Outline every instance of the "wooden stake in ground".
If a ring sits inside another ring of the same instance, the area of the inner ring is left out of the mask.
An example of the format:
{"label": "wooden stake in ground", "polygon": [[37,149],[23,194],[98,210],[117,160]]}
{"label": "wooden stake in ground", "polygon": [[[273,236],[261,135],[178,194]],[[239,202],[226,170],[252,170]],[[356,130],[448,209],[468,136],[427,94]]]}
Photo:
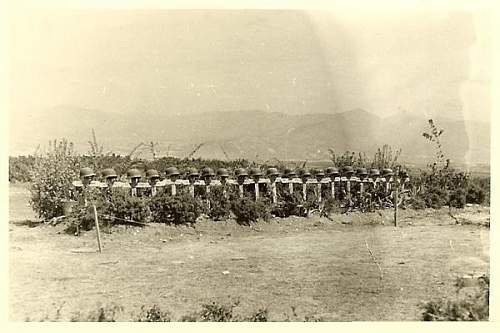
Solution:
{"label": "wooden stake in ground", "polygon": [[398,225],[398,220],[397,222],[398,216],[398,188],[399,187],[395,186],[394,195],[394,226],[397,227]]}
{"label": "wooden stake in ground", "polygon": [[100,232],[99,225],[98,221],[97,210],[95,205],[93,205],[94,214],[95,224],[97,237],[98,249],[100,254],[102,251],[101,245]]}

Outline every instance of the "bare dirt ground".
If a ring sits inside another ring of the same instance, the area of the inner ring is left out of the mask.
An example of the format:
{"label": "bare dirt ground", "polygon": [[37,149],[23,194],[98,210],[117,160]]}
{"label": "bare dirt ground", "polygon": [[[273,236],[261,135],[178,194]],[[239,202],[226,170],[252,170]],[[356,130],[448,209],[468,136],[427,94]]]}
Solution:
{"label": "bare dirt ground", "polygon": [[[69,320],[78,312],[95,311],[98,305],[119,305],[125,309],[115,319],[130,321],[143,305],[157,305],[171,312],[174,320],[200,309],[201,304],[217,301],[223,303],[238,299],[242,302],[235,312],[249,313],[260,308],[268,308],[270,320],[303,320],[307,317],[330,321],[379,320],[420,320],[421,302],[442,297],[455,297],[453,284],[456,276],[489,272],[489,228],[477,225],[489,219],[489,208],[471,207],[454,215],[465,224],[459,225],[444,211],[402,211],[400,228],[391,226],[391,211],[368,214],[355,213],[332,216],[333,221],[316,217],[277,219],[248,227],[240,226],[233,221],[221,222],[202,220],[194,228],[154,225],[142,228],[121,226],[113,228],[111,234],[103,234],[104,253],[96,253],[95,231],[90,231],[79,237],[60,233],[60,228],[44,225],[34,227],[24,221],[35,219],[27,204],[26,186],[15,185],[10,188],[9,260],[10,264],[10,319],[15,321],[52,319],[60,307],[59,320]],[[376,265],[368,249],[372,251],[381,269]]]}

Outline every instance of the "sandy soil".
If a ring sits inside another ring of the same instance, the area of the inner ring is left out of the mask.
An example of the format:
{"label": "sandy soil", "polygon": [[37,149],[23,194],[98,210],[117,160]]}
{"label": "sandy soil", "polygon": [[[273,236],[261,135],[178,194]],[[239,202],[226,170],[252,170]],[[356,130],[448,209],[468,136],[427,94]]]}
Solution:
{"label": "sandy soil", "polygon": [[[454,297],[453,281],[457,275],[489,272],[489,229],[477,224],[489,219],[489,208],[470,207],[456,216],[469,224],[459,225],[443,211],[402,211],[400,227],[391,226],[391,212],[331,216],[333,221],[316,217],[279,219],[258,223],[251,227],[240,226],[233,221],[221,222],[202,220],[194,228],[154,225],[143,228],[122,226],[113,228],[111,234],[103,234],[104,253],[96,253],[95,231],[90,231],[79,237],[60,233],[60,228],[44,225],[34,227],[24,221],[36,219],[26,206],[27,191],[20,186],[11,190],[9,235],[10,289],[9,299],[11,320],[68,320],[77,313],[95,310],[98,306],[115,304],[123,307],[116,320],[130,320],[142,305],[156,304],[172,313],[173,320],[200,309],[201,304],[217,301],[224,303],[239,299],[241,303],[236,312],[247,313],[266,307],[272,320],[303,320],[308,316],[330,321],[375,320],[420,320],[420,302],[443,297]],[[291,307],[295,308],[296,316],[292,315]],[[381,272],[374,260],[380,264]]]}

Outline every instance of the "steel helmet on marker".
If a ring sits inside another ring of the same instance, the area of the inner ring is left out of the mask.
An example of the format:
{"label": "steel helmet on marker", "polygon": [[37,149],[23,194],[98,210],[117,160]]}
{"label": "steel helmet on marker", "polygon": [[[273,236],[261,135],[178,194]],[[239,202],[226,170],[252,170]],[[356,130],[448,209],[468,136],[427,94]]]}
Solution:
{"label": "steel helmet on marker", "polygon": [[352,166],[345,166],[343,169],[343,173],[346,175],[350,175],[354,174],[354,170]]}
{"label": "steel helmet on marker", "polygon": [[239,177],[248,176],[248,172],[247,171],[245,168],[239,168],[235,169],[235,176]]}
{"label": "steel helmet on marker", "polygon": [[271,167],[267,169],[267,175],[270,176],[279,176],[280,174],[277,168],[273,167]]}
{"label": "steel helmet on marker", "polygon": [[328,167],[326,170],[326,174],[330,176],[337,176],[339,175],[339,171],[337,167]]}
{"label": "steel helmet on marker", "polygon": [[141,173],[138,169],[134,168],[127,170],[127,177],[130,178],[141,178],[142,174]]}
{"label": "steel helmet on marker", "polygon": [[393,170],[389,168],[386,168],[382,170],[382,176],[386,177],[388,176],[392,176],[394,175]]}
{"label": "steel helmet on marker", "polygon": [[103,178],[107,179],[110,178],[117,178],[118,176],[115,171],[115,170],[111,168],[107,168],[107,169],[102,170],[102,174]]}
{"label": "steel helmet on marker", "polygon": [[199,173],[197,169],[193,167],[191,167],[186,169],[186,176],[191,177],[195,177],[199,176]]}
{"label": "steel helmet on marker", "polygon": [[295,170],[291,168],[285,168],[284,171],[284,176],[288,178],[292,178],[296,176],[296,174],[297,174]]}
{"label": "steel helmet on marker", "polygon": [[356,172],[358,176],[365,177],[368,175],[367,169],[365,168],[358,168]]}
{"label": "steel helmet on marker", "polygon": [[299,171],[299,175],[302,177],[310,177],[311,175],[310,171],[307,169],[300,169]]}
{"label": "steel helmet on marker", "polygon": [[177,176],[181,175],[180,174],[179,170],[175,167],[168,167],[165,172],[167,177]]}
{"label": "steel helmet on marker", "polygon": [[89,167],[84,167],[80,169],[80,177],[84,177],[83,178],[87,177],[91,177],[96,175],[93,170]]}
{"label": "steel helmet on marker", "polygon": [[146,171],[146,178],[150,179],[159,178],[160,178],[160,176],[157,170],[153,169],[150,169]]}
{"label": "steel helmet on marker", "polygon": [[219,168],[217,171],[217,175],[220,177],[229,177],[229,173],[227,169],[223,168]]}
{"label": "steel helmet on marker", "polygon": [[262,172],[261,172],[260,168],[256,167],[250,169],[250,176],[254,177],[258,177],[262,176]]}
{"label": "steel helmet on marker", "polygon": [[209,167],[207,167],[202,170],[202,176],[204,177],[211,176],[215,176],[215,173],[213,169]]}
{"label": "steel helmet on marker", "polygon": [[325,175],[325,171],[324,173],[323,169],[315,169],[314,171],[314,175],[317,177],[324,177]]}

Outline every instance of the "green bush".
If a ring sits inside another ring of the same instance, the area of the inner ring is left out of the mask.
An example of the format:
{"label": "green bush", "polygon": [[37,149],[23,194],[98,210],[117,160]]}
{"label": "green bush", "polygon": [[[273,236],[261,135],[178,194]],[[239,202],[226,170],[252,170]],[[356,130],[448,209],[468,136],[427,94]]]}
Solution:
{"label": "green bush", "polygon": [[228,322],[232,321],[233,317],[233,309],[239,305],[239,301],[229,305],[221,304],[217,304],[215,301],[211,304],[206,304],[202,305],[203,308],[200,314],[201,321],[216,322]]}
{"label": "green bush", "polygon": [[100,188],[86,188],[87,206],[83,200],[78,200],[71,209],[71,213],[67,216],[63,222],[66,226],[65,232],[77,235],[79,230],[91,230],[95,225],[93,205],[95,205],[98,215],[99,223],[126,224],[136,222],[148,222],[150,218],[149,203],[150,198],[146,197],[135,197],[131,196],[130,192],[125,190],[107,190],[103,193]]}
{"label": "green bush", "polygon": [[239,321],[237,317],[235,317],[233,313],[233,309],[239,305],[239,300],[230,304],[221,304],[214,302],[210,304],[203,304],[201,311],[186,315],[181,318],[181,321],[188,322],[228,322]]}
{"label": "green bush", "polygon": [[[143,305],[139,313],[134,312],[130,312],[130,317],[125,317],[126,314],[123,306],[112,304],[106,306],[98,305],[96,309],[87,312],[77,311],[69,313],[71,322],[113,322],[127,320],[125,321],[144,322],[169,322],[173,320],[170,311],[164,311],[157,305]],[[179,321],[186,322],[264,322],[268,321],[268,312],[267,308],[259,308],[255,311],[247,315],[234,315],[234,309],[239,305],[239,301],[232,301],[228,304],[220,304],[216,302],[201,305],[201,310],[181,316]],[[48,321],[60,321],[65,320],[62,310],[65,303],[59,305],[51,304],[56,308],[47,307],[45,314],[40,319],[26,317],[25,321],[39,321],[43,322]]]}
{"label": "green bush", "polygon": [[164,193],[154,197],[151,201],[150,206],[152,221],[156,223],[165,223],[178,225],[185,224],[194,224],[203,211],[203,207],[199,199],[193,198],[189,195],[185,194],[173,196]]}
{"label": "green bush", "polygon": [[466,200],[467,203],[478,204],[489,203],[490,183],[490,178],[472,178],[467,187]]}
{"label": "green bush", "polygon": [[340,202],[329,197],[325,199],[320,207],[320,216],[328,217],[333,213],[340,213],[344,210],[341,209]]}
{"label": "green bush", "polygon": [[448,201],[448,194],[446,190],[440,187],[431,187],[424,195],[424,200],[426,204],[427,207],[435,209],[439,209],[446,205]]}
{"label": "green bush", "polygon": [[[96,206],[99,213],[115,217],[120,219],[137,221],[138,222],[147,222],[150,215],[149,206],[150,197],[136,197],[131,195],[130,191],[118,189],[118,190],[109,191],[105,194],[98,195],[95,199]],[[115,223],[119,223],[119,220],[115,220]]]}
{"label": "green bush", "polygon": [[278,198],[278,202],[273,208],[272,213],[276,216],[284,218],[294,215],[299,216],[303,215],[303,211],[301,207],[303,203],[303,199],[301,194],[296,192],[292,194],[285,192]]}
{"label": "green bush", "polygon": [[171,316],[169,312],[167,311],[163,311],[156,305],[151,306],[153,307],[147,307],[143,305],[141,308],[141,311],[139,315],[136,319],[135,321],[140,322],[170,322],[171,320]]}
{"label": "green bush", "polygon": [[237,222],[244,225],[248,225],[252,222],[256,222],[259,218],[267,221],[270,217],[270,207],[267,203],[262,200],[255,201],[251,199],[247,198],[241,198],[232,202],[232,206],[231,208],[236,217]]}
{"label": "green bush", "polygon": [[269,221],[272,217],[272,212],[271,214],[272,209],[272,205],[270,201],[266,198],[261,198],[255,202],[257,209],[260,220],[261,219],[265,221]]}
{"label": "green bush", "polygon": [[269,316],[267,308],[260,308],[254,313],[249,316],[242,319],[241,321],[248,322],[267,322],[269,321],[268,316]]}
{"label": "green bush", "polygon": [[268,316],[269,316],[267,308],[260,308],[256,311],[245,317],[236,315],[234,313],[234,309],[239,305],[238,301],[228,304],[221,304],[214,302],[210,304],[203,304],[201,311],[182,316],[181,321],[186,322],[265,322],[269,321]]}
{"label": "green bush", "polygon": [[64,219],[63,223],[66,225],[65,232],[72,234],[79,235],[79,231],[82,230],[88,231],[92,229],[95,224],[95,220],[94,213],[92,205],[85,206],[83,202],[78,202],[72,209],[71,214]]}
{"label": "green bush", "polygon": [[95,311],[85,314],[80,313],[82,312],[76,312],[69,321],[73,322],[116,322],[116,318],[117,314],[123,312],[123,307],[115,305],[112,306],[100,307]]}
{"label": "green bush", "polygon": [[308,186],[307,189],[307,193],[306,200],[301,200],[304,202],[302,203],[304,214],[308,215],[307,214],[311,211],[317,209],[319,209],[319,199],[313,186]]}
{"label": "green bush", "polygon": [[450,193],[449,200],[449,204],[451,207],[458,208],[464,208],[466,203],[466,193],[467,195],[466,189],[462,188],[457,188]]}
{"label": "green bush", "polygon": [[415,196],[410,199],[410,207],[417,210],[421,210],[427,208],[427,204],[425,200],[422,196]]}
{"label": "green bush", "polygon": [[207,196],[210,203],[210,208],[208,211],[208,216],[212,219],[216,221],[226,220],[230,217],[231,209],[231,202],[228,197],[223,195],[222,187],[215,187],[211,189],[211,193]]}
{"label": "green bush", "polygon": [[78,178],[78,171],[79,167],[78,162],[74,155],[73,144],[63,139],[64,140],[50,142],[49,150],[45,156],[41,156],[36,158],[31,175],[32,182],[30,188],[31,197],[30,202],[32,208],[37,213],[39,217],[47,220],[59,216],[63,215],[63,202],[71,197],[70,185],[72,181]]}
{"label": "green bush", "polygon": [[430,301],[422,305],[423,312],[421,317],[425,321],[479,321],[488,320],[489,316],[489,290],[490,280],[488,275],[483,275],[477,279],[477,286],[473,293],[460,293],[465,287],[464,278],[458,278],[455,285],[457,288],[457,294],[456,298],[451,300],[445,299]]}

